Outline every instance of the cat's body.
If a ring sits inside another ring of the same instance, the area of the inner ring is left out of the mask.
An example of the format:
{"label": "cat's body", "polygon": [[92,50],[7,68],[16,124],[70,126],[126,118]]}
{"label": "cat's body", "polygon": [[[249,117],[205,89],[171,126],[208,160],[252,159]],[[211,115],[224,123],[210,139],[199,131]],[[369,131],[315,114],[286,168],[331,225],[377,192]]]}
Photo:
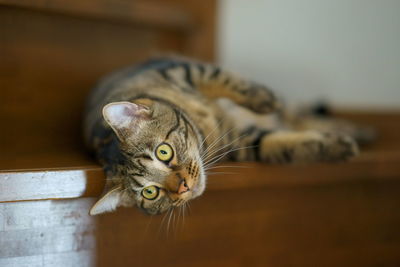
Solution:
{"label": "cat's body", "polygon": [[193,198],[201,195],[205,188],[206,170],[209,164],[219,160],[251,161],[256,160],[271,163],[283,163],[344,160],[357,154],[357,147],[351,136],[341,133],[311,130],[309,126],[303,127],[301,131],[288,130],[289,125],[282,121],[273,125],[248,125],[244,128],[237,127],[234,117],[228,115],[215,100],[224,97],[259,114],[273,113],[281,107],[273,93],[265,87],[242,79],[215,66],[185,59],[166,58],[147,61],[149,62],[119,71],[102,80],[92,94],[89,101],[85,121],[85,140],[104,167],[107,178],[106,194],[91,210],[92,215],[115,209],[118,205],[129,206],[136,205],[148,213],[155,214],[180,205]]}

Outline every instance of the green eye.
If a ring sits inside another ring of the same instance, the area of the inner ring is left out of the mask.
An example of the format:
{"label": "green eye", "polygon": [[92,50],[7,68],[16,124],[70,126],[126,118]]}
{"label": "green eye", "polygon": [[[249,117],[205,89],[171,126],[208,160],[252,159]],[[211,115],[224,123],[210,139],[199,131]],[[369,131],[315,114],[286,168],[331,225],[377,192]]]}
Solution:
{"label": "green eye", "polygon": [[142,191],[142,196],[147,199],[150,200],[154,200],[159,194],[159,188],[155,186],[147,186],[149,187],[145,187]]}
{"label": "green eye", "polygon": [[169,144],[163,143],[158,146],[155,153],[157,158],[161,161],[167,161],[171,160],[173,156],[173,152],[172,148]]}

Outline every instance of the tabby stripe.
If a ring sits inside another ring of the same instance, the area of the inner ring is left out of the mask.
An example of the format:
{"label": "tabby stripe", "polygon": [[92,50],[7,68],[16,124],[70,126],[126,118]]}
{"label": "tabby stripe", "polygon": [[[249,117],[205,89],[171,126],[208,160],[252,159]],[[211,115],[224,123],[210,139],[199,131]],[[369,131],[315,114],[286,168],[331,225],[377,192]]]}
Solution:
{"label": "tabby stripe", "polygon": [[188,134],[189,129],[188,131],[188,125],[193,129],[190,124],[186,119],[186,117],[185,119],[181,113],[180,115],[183,120],[185,127],[185,140],[187,140],[189,132]]}
{"label": "tabby stripe", "polygon": [[129,169],[126,171],[127,175],[144,176],[142,173],[143,172],[137,172],[136,173],[137,169]]}
{"label": "tabby stripe", "polygon": [[[183,143],[186,150],[188,147],[187,143],[188,135],[188,128],[184,117],[179,111],[179,116],[183,121],[183,122],[185,129],[184,138],[179,138],[181,139],[181,143]],[[181,129],[180,133],[182,131]]]}
{"label": "tabby stripe", "polygon": [[159,69],[158,72],[165,80],[170,81],[171,79],[172,78],[168,75],[167,70],[169,69]]}
{"label": "tabby stripe", "polygon": [[245,83],[246,84],[240,83],[236,83],[235,85],[235,83],[230,86],[230,89],[240,94],[245,95],[250,91],[248,90],[252,88],[251,87],[249,84]]}
{"label": "tabby stripe", "polygon": [[228,86],[230,82],[230,80],[228,76],[226,76],[222,82],[222,85],[226,87],[228,87]]}
{"label": "tabby stripe", "polygon": [[193,78],[192,80],[192,75],[189,64],[185,64],[187,63],[183,64],[182,65],[182,66],[185,72],[185,81],[192,87],[194,87]]}
{"label": "tabby stripe", "polygon": [[265,130],[261,130],[253,141],[252,145],[254,150],[254,154],[257,161],[259,161],[261,160],[260,153],[260,145],[262,138],[266,135],[271,133],[271,131]]}
{"label": "tabby stripe", "polygon": [[121,151],[121,152],[123,155],[133,157],[134,155],[134,153],[125,151]]}
{"label": "tabby stripe", "polygon": [[288,163],[292,162],[293,158],[292,160],[292,153],[293,155],[292,151],[287,148],[285,150],[284,148],[282,154],[284,161],[284,163]]}
{"label": "tabby stripe", "polygon": [[139,182],[138,182],[134,177],[130,180],[137,186],[135,187],[144,188],[144,185],[143,185]]}
{"label": "tabby stripe", "polygon": [[205,66],[202,64],[198,64],[196,65],[200,73],[200,77],[204,77],[203,76],[205,73]]}
{"label": "tabby stripe", "polygon": [[135,168],[141,172],[144,172],[146,169],[142,164],[135,161],[133,161],[132,164]]}
{"label": "tabby stripe", "polygon": [[253,125],[254,126],[250,126],[241,132],[241,136],[244,135],[242,136],[247,136],[253,134],[256,129],[257,131],[257,127]]}
{"label": "tabby stripe", "polygon": [[141,177],[144,177],[144,174],[142,173],[129,173],[129,175]]}
{"label": "tabby stripe", "polygon": [[177,121],[176,125],[173,126],[168,132],[165,138],[166,139],[168,139],[171,133],[175,131],[179,128],[180,124],[180,119],[179,112],[175,109],[172,110],[174,111],[176,118],[176,123]]}
{"label": "tabby stripe", "polygon": [[146,169],[146,168],[139,159],[138,161],[137,159],[137,163],[144,169]]}
{"label": "tabby stripe", "polygon": [[204,139],[204,134],[201,129],[197,128],[196,131],[192,124],[188,121],[186,117],[188,117],[178,106],[171,102],[167,100],[145,94],[141,94],[137,96],[128,100],[129,101],[133,101],[137,99],[143,98],[147,98],[152,100],[161,102],[169,106],[173,109],[179,112],[179,113],[182,117],[188,124],[192,129],[194,133],[198,134],[200,136],[199,141]]}
{"label": "tabby stripe", "polygon": [[172,68],[176,67],[176,63],[174,62],[168,62],[168,64],[167,65],[162,67],[163,68],[156,68],[156,69],[162,76],[165,80],[170,81],[173,79],[168,75],[168,70],[172,69]]}
{"label": "tabby stripe", "polygon": [[169,64],[166,66],[157,70],[165,80],[172,82],[174,82],[172,78],[168,75],[168,71],[171,69],[177,68],[179,67],[183,69],[184,71],[184,79],[189,86],[192,87],[192,88],[181,88],[181,89],[189,92],[194,86],[194,83],[192,77],[192,73],[190,67],[190,65],[186,63],[178,63],[172,62],[174,63]]}
{"label": "tabby stripe", "polygon": [[209,79],[213,79],[217,78],[220,74],[221,73],[221,69],[219,67],[215,67],[214,71],[212,73],[209,78]]}

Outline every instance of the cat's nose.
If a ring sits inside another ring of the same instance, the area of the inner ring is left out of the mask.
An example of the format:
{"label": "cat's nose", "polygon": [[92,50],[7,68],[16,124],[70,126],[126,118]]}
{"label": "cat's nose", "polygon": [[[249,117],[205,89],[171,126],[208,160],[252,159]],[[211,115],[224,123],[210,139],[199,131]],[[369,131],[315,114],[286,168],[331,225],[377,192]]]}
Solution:
{"label": "cat's nose", "polygon": [[180,194],[190,191],[190,189],[188,185],[187,184],[185,179],[183,179],[180,184],[178,190],[178,194]]}

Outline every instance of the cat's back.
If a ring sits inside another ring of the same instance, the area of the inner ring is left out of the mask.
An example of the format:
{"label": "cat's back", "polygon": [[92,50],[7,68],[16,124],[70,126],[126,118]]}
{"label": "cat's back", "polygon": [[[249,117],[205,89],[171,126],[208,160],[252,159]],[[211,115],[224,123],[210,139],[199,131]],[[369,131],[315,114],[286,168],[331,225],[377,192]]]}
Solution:
{"label": "cat's back", "polygon": [[92,91],[88,99],[87,108],[88,111],[95,106],[99,105],[108,100],[113,100],[109,97],[119,98],[114,92],[123,89],[132,91],[135,90],[135,82],[138,83],[141,79],[143,82],[146,77],[148,84],[152,78],[154,83],[157,80],[155,76],[159,71],[169,67],[176,63],[176,60],[169,58],[159,58],[155,59],[151,59],[140,64],[135,64],[116,70],[100,79]]}
{"label": "cat's back", "polygon": [[86,143],[91,146],[94,131],[98,135],[105,136],[110,133],[102,118],[102,109],[107,103],[122,101],[132,101],[138,98],[151,98],[169,102],[177,106],[181,109],[195,116],[196,113],[203,114],[212,112],[212,106],[194,87],[191,81],[197,77],[188,77],[188,73],[193,74],[190,70],[194,64],[200,64],[191,60],[175,57],[164,57],[149,60],[143,63],[131,66],[115,71],[101,79],[92,91],[87,102],[84,121],[84,132]]}

